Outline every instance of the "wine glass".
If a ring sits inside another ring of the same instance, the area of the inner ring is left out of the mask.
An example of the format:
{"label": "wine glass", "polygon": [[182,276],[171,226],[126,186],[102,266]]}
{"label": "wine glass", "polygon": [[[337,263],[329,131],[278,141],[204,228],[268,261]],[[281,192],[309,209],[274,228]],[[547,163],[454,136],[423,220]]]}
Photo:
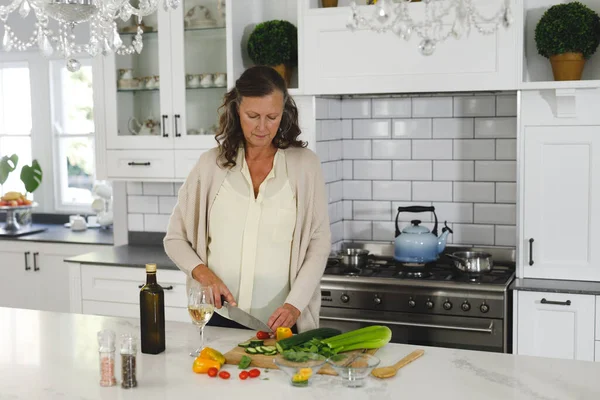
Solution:
{"label": "wine glass", "polygon": [[200,347],[196,350],[190,353],[190,356],[197,358],[204,347],[204,339],[203,330],[205,326],[212,317],[214,310],[214,304],[213,293],[211,287],[198,285],[194,285],[189,289],[188,300],[188,311],[191,317],[193,324],[199,328],[200,336]]}

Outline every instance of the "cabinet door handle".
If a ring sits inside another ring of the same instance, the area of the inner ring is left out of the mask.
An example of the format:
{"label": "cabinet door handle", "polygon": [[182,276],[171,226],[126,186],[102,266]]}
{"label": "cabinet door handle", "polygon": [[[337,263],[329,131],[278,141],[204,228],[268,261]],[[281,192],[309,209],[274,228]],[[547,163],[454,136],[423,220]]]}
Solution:
{"label": "cabinet door handle", "polygon": [[39,271],[40,269],[38,265],[37,258],[39,254],[39,252],[34,252],[33,255],[34,272],[35,271]]}
{"label": "cabinet door handle", "polygon": [[549,301],[544,298],[542,298],[541,301],[542,304],[559,305],[569,306],[571,305],[571,301],[569,300],[563,302],[559,301]]}
{"label": "cabinet door handle", "polygon": [[[173,290],[174,287],[171,284],[170,286],[162,287],[164,291],[165,290]],[[141,289],[144,285],[139,285],[138,287]]]}
{"label": "cabinet door handle", "polygon": [[26,252],[24,253],[25,259],[25,270],[27,271],[31,269],[31,267],[29,265],[28,261],[28,257],[30,253],[31,252]]}
{"label": "cabinet door handle", "polygon": [[163,137],[167,137],[169,136],[167,132],[166,131],[166,120],[168,117],[168,115],[162,115],[162,129]]}
{"label": "cabinet door handle", "polygon": [[149,166],[152,164],[149,162],[128,162],[128,165],[131,166]]}
{"label": "cabinet door handle", "polygon": [[181,137],[181,135],[178,130],[178,122],[180,118],[180,116],[179,114],[175,114],[174,117],[174,121],[175,137]]}
{"label": "cabinet door handle", "polygon": [[534,240],[535,239],[531,238],[529,240],[529,264],[530,266],[534,264],[533,257],[533,244]]}

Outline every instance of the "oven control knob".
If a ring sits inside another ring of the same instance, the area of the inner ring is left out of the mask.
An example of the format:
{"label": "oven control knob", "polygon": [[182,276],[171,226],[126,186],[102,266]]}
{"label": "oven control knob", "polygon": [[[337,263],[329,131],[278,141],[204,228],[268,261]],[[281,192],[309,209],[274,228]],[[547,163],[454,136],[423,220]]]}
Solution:
{"label": "oven control knob", "polygon": [[488,312],[490,308],[489,305],[487,305],[484,301],[480,306],[480,310],[482,313],[486,313]]}
{"label": "oven control knob", "polygon": [[453,305],[452,304],[449,300],[446,300],[443,304],[443,308],[446,310],[451,310]]}
{"label": "oven control knob", "polygon": [[340,300],[344,303],[348,303],[350,299],[348,295],[347,294],[343,294],[340,298]]}
{"label": "oven control knob", "polygon": [[378,305],[382,303],[382,299],[376,295],[375,294],[374,300],[373,298],[374,303]]}
{"label": "oven control knob", "polygon": [[425,304],[428,309],[433,309],[434,305],[434,303],[429,299],[428,299]]}
{"label": "oven control knob", "polygon": [[467,302],[469,301],[464,301],[466,302],[462,303],[461,308],[465,312],[470,310],[471,309],[471,305]]}
{"label": "oven control knob", "polygon": [[409,307],[414,308],[416,305],[416,303],[411,297],[408,302]]}

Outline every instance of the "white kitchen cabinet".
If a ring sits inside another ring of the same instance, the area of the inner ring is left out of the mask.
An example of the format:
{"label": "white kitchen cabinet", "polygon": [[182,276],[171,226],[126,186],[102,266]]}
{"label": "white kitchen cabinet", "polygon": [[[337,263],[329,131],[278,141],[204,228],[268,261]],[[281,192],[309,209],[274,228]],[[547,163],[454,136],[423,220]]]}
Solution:
{"label": "white kitchen cabinet", "polygon": [[14,252],[2,251],[0,254],[1,263],[0,261],[0,306],[5,307],[36,309],[38,305],[37,298],[37,289],[31,259],[31,251],[22,251]]}
{"label": "white kitchen cabinet", "polygon": [[567,359],[593,361],[595,349],[594,327],[595,311],[595,296],[589,295],[558,293],[518,291],[517,295],[517,343],[516,354]]}
{"label": "white kitchen cabinet", "polygon": [[520,262],[523,273],[520,277],[577,280],[600,280],[600,250],[597,245],[600,240],[600,234],[596,228],[600,223],[600,126],[565,125],[561,126],[524,126],[522,133],[523,147],[520,186],[522,194],[522,213],[520,217],[522,232],[520,243]]}

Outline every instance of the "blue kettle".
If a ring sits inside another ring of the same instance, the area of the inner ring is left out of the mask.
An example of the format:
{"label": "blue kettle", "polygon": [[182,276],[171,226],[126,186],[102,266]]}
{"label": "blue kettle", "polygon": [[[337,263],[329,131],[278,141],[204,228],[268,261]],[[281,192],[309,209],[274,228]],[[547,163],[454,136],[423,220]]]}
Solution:
{"label": "blue kettle", "polygon": [[[453,232],[445,222],[442,230],[442,234],[438,237],[438,219],[433,206],[409,206],[407,207],[399,207],[395,222],[395,230],[394,259],[400,262],[421,264],[436,261],[445,248],[448,234]],[[429,212],[433,212],[435,223],[432,231],[425,227],[420,225],[421,221],[416,219],[411,221],[411,226],[407,226],[400,232],[398,225],[398,217],[401,212],[410,212],[414,213]]]}

